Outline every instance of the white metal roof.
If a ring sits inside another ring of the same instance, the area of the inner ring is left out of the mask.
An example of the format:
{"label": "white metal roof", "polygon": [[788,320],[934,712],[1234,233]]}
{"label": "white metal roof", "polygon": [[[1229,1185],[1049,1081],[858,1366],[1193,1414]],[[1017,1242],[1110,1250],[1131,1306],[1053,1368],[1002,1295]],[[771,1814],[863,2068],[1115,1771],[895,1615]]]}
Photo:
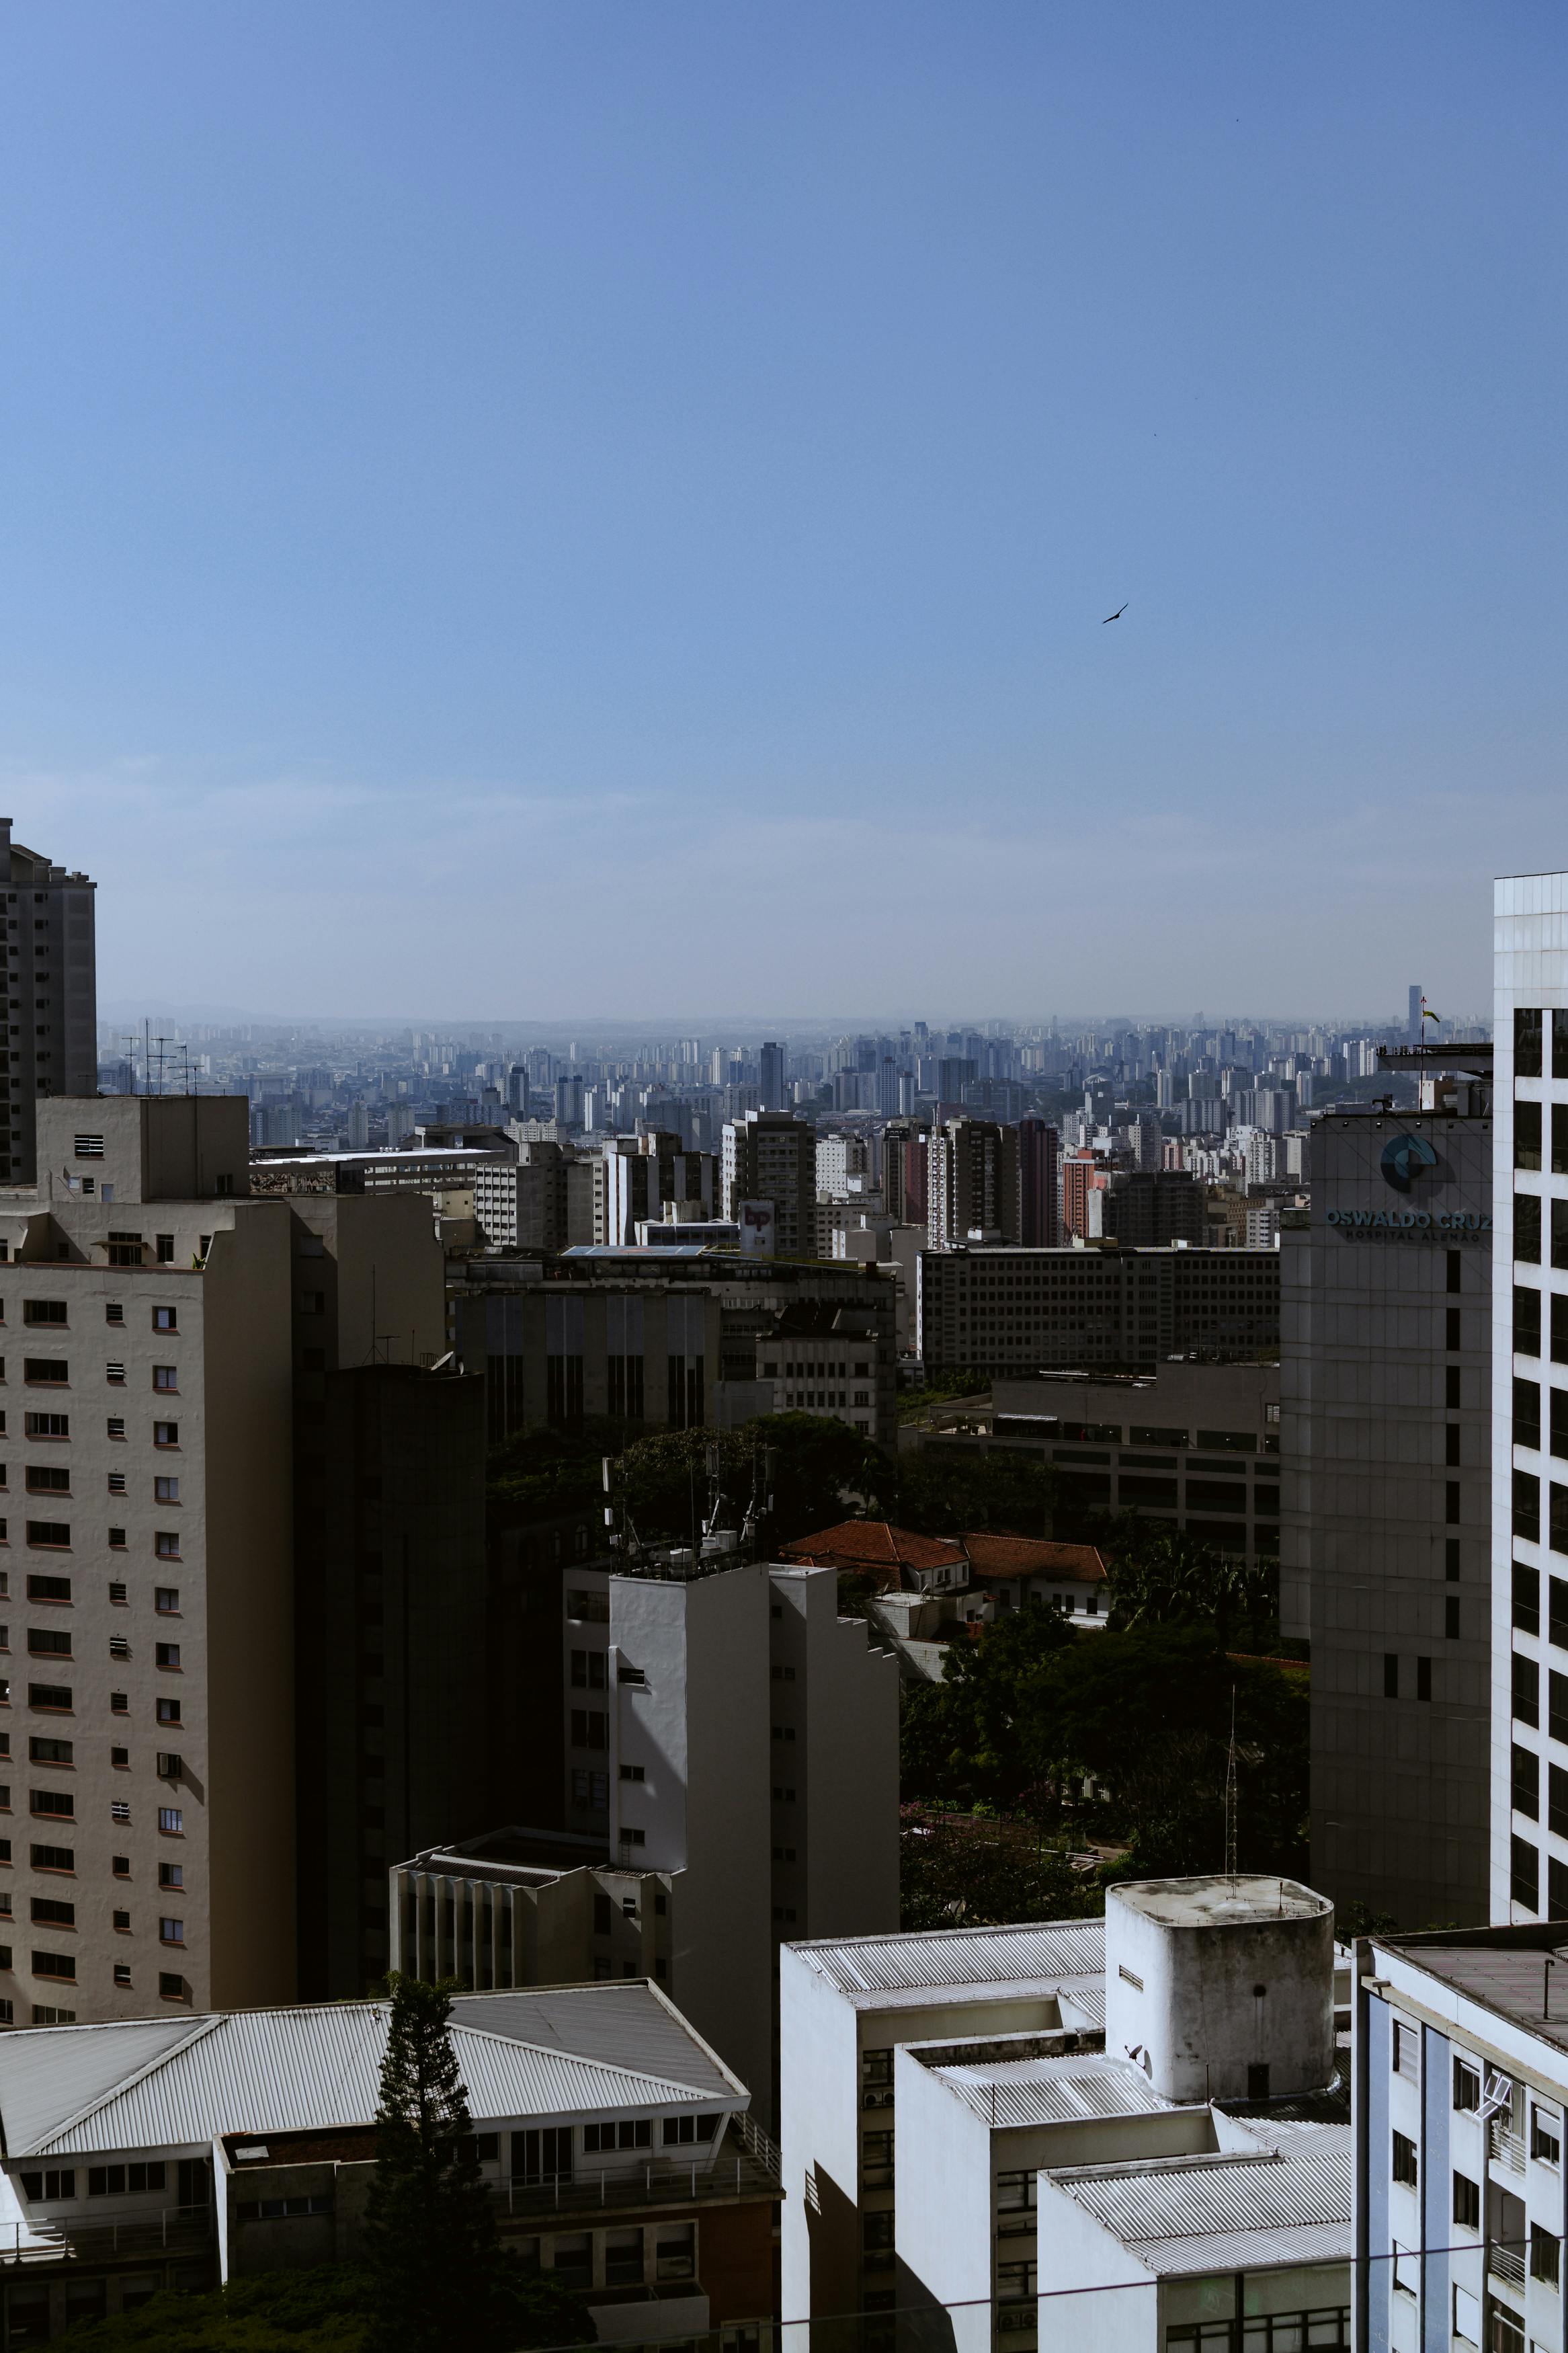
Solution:
{"label": "white metal roof", "polygon": [[1097,2054],[940,2066],[931,2071],[984,2121],[996,2127],[1031,2126],[1168,2111],[1173,2105],[1155,2090],[1141,2069],[1128,2063]]}
{"label": "white metal roof", "polygon": [[[264,2134],[371,2123],[376,2111],[389,2006],[368,2002],[231,2013],[193,2019],[37,2030],[0,2036],[0,2118],[6,2156],[72,2157],[202,2144],[227,2132]],[[475,2122],[748,2104],[744,2090],[655,1989],[637,1983],[458,1998],[450,2035]]]}
{"label": "white metal roof", "polygon": [[1256,2156],[1231,2154],[1051,2172],[1053,2184],[1095,2218],[1156,2274],[1253,2268],[1264,2264],[1347,2260],[1352,2251],[1353,2135],[1349,2126],[1299,2126],[1274,2149]]}
{"label": "white metal roof", "polygon": [[791,1949],[846,1994],[856,2000],[917,1990],[1000,1988],[1016,1991],[1077,1978],[1102,1977],[1104,1966],[1104,1923],[1100,1919],[947,1930],[797,1945]]}

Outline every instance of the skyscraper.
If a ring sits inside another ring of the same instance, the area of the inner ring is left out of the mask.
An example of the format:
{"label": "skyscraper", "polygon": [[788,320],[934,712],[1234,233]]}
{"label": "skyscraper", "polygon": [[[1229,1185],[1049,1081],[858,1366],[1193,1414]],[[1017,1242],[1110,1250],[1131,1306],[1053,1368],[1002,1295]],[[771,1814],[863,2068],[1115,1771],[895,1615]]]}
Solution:
{"label": "skyscraper", "polygon": [[760,1050],[759,1081],[762,1110],[781,1112],[785,1106],[785,1048],[781,1042],[763,1042]]}
{"label": "skyscraper", "polygon": [[1037,1118],[1028,1116],[1018,1124],[1019,1214],[1018,1239],[1025,1247],[1054,1247],[1060,1241],[1058,1155],[1059,1136],[1055,1127]]}
{"label": "skyscraper", "polygon": [[1420,984],[1411,984],[1408,992],[1407,1036],[1409,1043],[1419,1044],[1422,1039],[1424,1025],[1424,997]]}
{"label": "skyscraper", "polygon": [[3,892],[10,1017],[0,1055],[0,1184],[32,1184],[37,1176],[36,1104],[40,1094],[93,1095],[97,1091],[96,1002],[94,882],[10,841],[12,819],[0,819],[0,889]]}

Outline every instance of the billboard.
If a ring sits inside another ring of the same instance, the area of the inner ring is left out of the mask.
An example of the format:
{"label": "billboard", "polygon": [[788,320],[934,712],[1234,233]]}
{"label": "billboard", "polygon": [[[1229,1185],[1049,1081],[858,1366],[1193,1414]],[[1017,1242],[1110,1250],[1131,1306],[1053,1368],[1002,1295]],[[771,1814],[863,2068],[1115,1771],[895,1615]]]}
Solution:
{"label": "billboard", "polygon": [[740,1248],[742,1254],[771,1256],[774,1251],[775,1210],[773,1201],[739,1201],[737,1208],[740,1234]]}

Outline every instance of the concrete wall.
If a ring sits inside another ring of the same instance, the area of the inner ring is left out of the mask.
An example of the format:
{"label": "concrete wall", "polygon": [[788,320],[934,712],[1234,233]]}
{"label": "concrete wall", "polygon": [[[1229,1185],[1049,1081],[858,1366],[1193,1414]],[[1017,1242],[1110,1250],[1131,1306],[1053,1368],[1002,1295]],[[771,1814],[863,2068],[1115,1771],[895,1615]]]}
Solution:
{"label": "concrete wall", "polygon": [[[1102,2225],[1045,2174],[1039,2181],[1037,2240],[1040,2286],[1037,2353],[1159,2353],[1161,2340],[1159,2291],[1153,2275]],[[1072,2283],[1066,2291],[1058,2283]]]}
{"label": "concrete wall", "polygon": [[[989,2353],[993,2337],[993,2137],[989,2125],[908,2049],[900,2049],[894,2061],[897,2282],[900,2315],[910,2314],[900,2331],[912,2344],[960,2353]],[[1026,2237],[1019,2239],[1019,2259],[1033,2259],[1034,2250]]]}
{"label": "concrete wall", "polygon": [[1165,2097],[1183,2102],[1247,2097],[1249,2066],[1268,2065],[1269,2097],[1321,2087],[1332,2078],[1335,2063],[1332,2015],[1332,1911],[1325,1901],[1284,1881],[1280,1915],[1270,1918],[1263,1908],[1269,1882],[1249,1877],[1238,1881],[1151,1882],[1149,1902],[1182,1906],[1185,1888],[1205,1894],[1237,1884],[1252,1916],[1190,1919],[1155,1917],[1139,1904],[1137,1890],[1109,1890],[1106,1911],[1106,2043],[1117,2057],[1141,2048],[1151,2081]]}
{"label": "concrete wall", "polygon": [[[853,2311],[858,2302],[859,2149],[861,2121],[858,2019],[854,2006],[785,1944],[779,1952],[781,2079],[779,2126],[785,2193],[782,2211],[782,2311],[785,2323]],[[786,2328],[784,2341],[791,2353],[805,2353],[805,2331]],[[879,2126],[892,2124],[888,2110],[877,2111]]]}
{"label": "concrete wall", "polygon": [[890,1933],[899,1926],[899,1668],[894,1655],[870,1644],[865,1620],[838,1617],[836,1570],[771,1567],[771,1601],[784,1613],[771,1624],[775,1715],[796,1733],[792,1771],[782,1786],[796,1789],[795,1800],[773,1802],[773,1843],[795,1851],[795,1860],[773,1862],[774,1904],[785,1915],[781,1934],[800,1939]]}

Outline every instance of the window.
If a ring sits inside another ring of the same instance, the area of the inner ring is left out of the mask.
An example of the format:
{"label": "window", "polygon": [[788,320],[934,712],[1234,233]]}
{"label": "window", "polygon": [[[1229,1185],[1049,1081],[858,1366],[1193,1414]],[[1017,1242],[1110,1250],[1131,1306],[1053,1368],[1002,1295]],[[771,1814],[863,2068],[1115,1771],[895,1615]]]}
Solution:
{"label": "window", "polygon": [[160,1642],[155,1645],[155,1663],[160,1668],[177,1670],[181,1667],[181,1651],[178,1643]]}
{"label": "window", "polygon": [[604,2153],[620,2149],[650,2148],[652,2145],[652,2122],[647,2117],[584,2125],[584,2148],[586,2153]]}
{"label": "window", "polygon": [[75,1866],[74,1849],[34,1842],[30,1847],[30,1865],[34,1870],[74,1873]]}
{"label": "window", "polygon": [[[1515,1353],[1530,1357],[1539,1357],[1541,1354],[1541,1292],[1529,1286],[1517,1284],[1513,1288],[1513,1324],[1512,1345]],[[1451,1336],[1448,1346],[1457,1348],[1458,1341]],[[1451,1320],[1458,1322],[1457,1311],[1451,1311]]]}
{"label": "window", "polygon": [[182,1719],[181,1712],[182,1703],[174,1698],[161,1696],[156,1700],[156,1718],[160,1725],[179,1725]]}
{"label": "window", "polygon": [[[153,1327],[155,1332],[174,1332],[177,1328],[177,1310],[173,1306],[155,1306],[153,1311]],[[1539,1229],[1539,1203],[1537,1225]]]}
{"label": "window", "polygon": [[31,1655],[68,1657],[72,1656],[72,1636],[69,1629],[47,1629],[29,1628],[27,1635],[27,1649]]}
{"label": "window", "polygon": [[167,1476],[155,1476],[154,1481],[154,1497],[157,1502],[168,1504],[178,1504],[180,1497],[180,1484],[178,1477]]}
{"label": "window", "polygon": [[1391,2024],[1391,2063],[1394,2072],[1410,2080],[1417,2080],[1419,2070],[1419,2044],[1417,2030],[1396,2019]]}
{"label": "window", "polygon": [[1539,1858],[1537,1850],[1528,1841],[1516,1836],[1510,1839],[1510,1898],[1531,1911],[1538,1909],[1539,1891]]}
{"label": "window", "polygon": [[75,1155],[79,1158],[101,1158],[104,1155],[104,1139],[101,1134],[79,1134],[75,1138]]}
{"label": "window", "polygon": [[1452,2220],[1456,2224],[1472,2229],[1479,2228],[1479,2183],[1456,2170],[1453,2176]]}
{"label": "window", "polygon": [[110,1695],[110,1712],[118,1714],[129,1714],[129,1695],[122,1692],[111,1692]]}
{"label": "window", "polygon": [[25,1433],[31,1438],[67,1439],[69,1435],[68,1415],[29,1411],[25,1416]]}
{"label": "window", "polygon": [[1521,1103],[1514,1104],[1514,1166],[1517,1170],[1540,1171],[1542,1164],[1542,1113],[1541,1103]]}
{"label": "window", "polygon": [[32,1973],[36,1978],[52,1978],[74,1983],[76,1979],[75,1956],[35,1949],[31,1956]]}
{"label": "window", "polygon": [[160,1614],[178,1614],[180,1610],[180,1595],[179,1588],[161,1587],[154,1588],[155,1610]]}
{"label": "window", "polygon": [[69,1765],[74,1762],[74,1745],[72,1741],[33,1736],[28,1739],[29,1761]]}
{"label": "window", "polygon": [[1538,1819],[1540,1767],[1537,1755],[1515,1742],[1511,1751],[1511,1803],[1513,1811],[1524,1814],[1532,1820]]}
{"label": "window", "polygon": [[570,1655],[571,1682],[574,1688],[605,1689],[606,1685],[606,1658],[604,1652],[574,1648]]}
{"label": "window", "polygon": [[74,1903],[34,1896],[31,1900],[31,1916],[34,1923],[58,1926],[74,1926],[76,1923],[76,1908]]}
{"label": "window", "polygon": [[1385,1698],[1398,1699],[1399,1694],[1399,1665],[1397,1653],[1384,1654],[1384,1694]]}
{"label": "window", "polygon": [[73,1694],[70,1687],[50,1685],[40,1683],[28,1683],[28,1705],[34,1709],[70,1713],[73,1707]]}
{"label": "window", "polygon": [[1535,1662],[1516,1653],[1511,1662],[1512,1709],[1513,1720],[1533,1726],[1538,1726],[1540,1718],[1539,1695],[1539,1669]]}
{"label": "window", "polygon": [[180,1889],[184,1887],[184,1865],[178,1862],[162,1862],[158,1867],[160,1887]]}
{"label": "window", "polygon": [[1415,2188],[1418,2182],[1417,2156],[1415,2144],[1405,2135],[1395,2131],[1392,2134],[1392,2172],[1394,2182]]}
{"label": "window", "polygon": [[[129,1800],[112,1800],[110,1809],[112,1823],[129,1825],[131,1819],[131,1811]],[[129,1870],[128,1861],[125,1868]]]}
{"label": "window", "polygon": [[1531,2222],[1530,2238],[1530,2272],[1533,2279],[1554,2289],[1559,2286],[1562,2242],[1560,2236],[1550,2232],[1538,2222]]}
{"label": "window", "polygon": [[112,1471],[108,1473],[108,1491],[111,1495],[123,1496],[127,1492],[127,1479],[125,1472]]}
{"label": "window", "polygon": [[179,1533],[175,1531],[157,1531],[154,1538],[155,1556],[165,1559],[179,1559],[181,1556]]}
{"label": "window", "polygon": [[132,1985],[132,1972],[129,1963],[115,1963],[112,1968],[112,1981],[116,1989],[129,1989]]}
{"label": "window", "polygon": [[153,1441],[155,1446],[166,1448],[177,1447],[179,1440],[177,1423],[169,1421],[155,1421],[153,1428]]}
{"label": "window", "polygon": [[1544,2164],[1555,2166],[1560,2162],[1562,2122],[1561,2116],[1557,2111],[1532,2104],[1531,2114],[1531,2156]]}
{"label": "window", "polygon": [[107,1303],[105,1308],[105,1321],[108,1325],[122,1325],[124,1319],[123,1304],[118,1303]]}
{"label": "window", "polygon": [[574,1708],[571,1712],[571,1745],[574,1747],[603,1751],[607,1746],[607,1715],[602,1712]]}
{"label": "window", "polygon": [[154,1366],[153,1369],[153,1385],[155,1391],[176,1391],[178,1387],[177,1368],[171,1366]]}
{"label": "window", "polygon": [[123,1527],[110,1527],[107,1532],[107,1543],[110,1548],[124,1549],[127,1542],[126,1532]]}
{"label": "window", "polygon": [[184,2000],[186,1997],[185,1982],[181,1975],[163,1972],[159,1975],[159,1992],[161,2000]]}
{"label": "window", "polygon": [[160,1941],[166,1944],[183,1944],[184,1940],[184,1924],[183,1919],[165,1915],[161,1917],[159,1930]]}
{"label": "window", "polygon": [[110,1360],[105,1365],[106,1380],[112,1385],[123,1385],[126,1377],[124,1363],[119,1360]]}
{"label": "window", "polygon": [[128,1747],[115,1746],[110,1748],[111,1769],[129,1769],[130,1758]]}
{"label": "window", "polygon": [[125,1438],[125,1422],[122,1417],[109,1417],[106,1425],[107,1435],[110,1440],[122,1441]]}
{"label": "window", "polygon": [[72,1598],[71,1579],[68,1577],[30,1574],[26,1581],[28,1600],[69,1603]]}
{"label": "window", "polygon": [[74,1820],[74,1793],[68,1790],[33,1788],[29,1792],[30,1810],[34,1816]]}
{"label": "window", "polygon": [[1539,1382],[1515,1377],[1512,1387],[1512,1441],[1515,1446],[1534,1450],[1539,1449],[1541,1440],[1542,1411],[1541,1386]]}
{"label": "window", "polygon": [[642,1765],[623,1764],[618,1768],[620,1781],[631,1783],[644,1783],[646,1777],[646,1769]]}
{"label": "window", "polygon": [[160,1833],[165,1835],[183,1835],[183,1809],[172,1807],[159,1808],[158,1825]]}
{"label": "window", "polygon": [[30,1326],[46,1325],[64,1326],[68,1322],[68,1304],[64,1300],[44,1300],[29,1299],[24,1301],[24,1324]]}
{"label": "window", "polygon": [[1542,1222],[1541,1196],[1519,1192],[1514,1199],[1514,1257],[1517,1261],[1539,1264],[1541,1261]]}
{"label": "window", "polygon": [[656,2274],[658,2281],[692,2278],[695,2274],[696,2233],[695,2225],[689,2224],[677,2228],[666,2227],[658,2229],[656,2238]]}
{"label": "window", "polygon": [[25,2172],[22,2177],[24,2194],[30,2202],[70,2200],[76,2198],[76,2177],[74,2169]]}
{"label": "window", "polygon": [[166,2169],[163,2162],[155,2160],[89,2168],[87,2194],[90,2197],[104,2195],[138,2194],[164,2189],[166,2183]]}

